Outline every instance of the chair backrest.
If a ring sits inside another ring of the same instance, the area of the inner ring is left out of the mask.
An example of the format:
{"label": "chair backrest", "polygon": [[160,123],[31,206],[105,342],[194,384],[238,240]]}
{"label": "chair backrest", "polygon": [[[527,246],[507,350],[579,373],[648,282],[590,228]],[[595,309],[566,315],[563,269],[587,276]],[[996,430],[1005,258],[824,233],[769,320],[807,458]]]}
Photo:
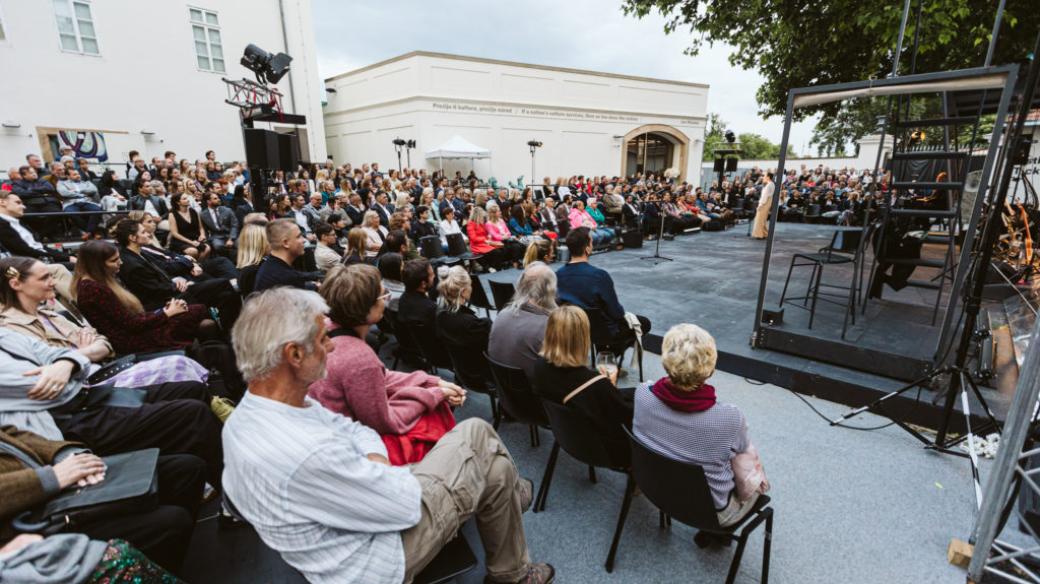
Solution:
{"label": "chair backrest", "polygon": [[666,514],[685,524],[701,529],[718,529],[719,525],[711,491],[701,466],[672,459],[652,450],[625,428],[631,444],[631,472],[636,483],[649,501]]}
{"label": "chair backrest", "polygon": [[420,252],[423,257],[429,259],[435,259],[443,256],[443,249],[439,237],[435,235],[428,235],[420,238]]}
{"label": "chair backrest", "polygon": [[598,308],[588,308],[582,307],[588,318],[590,325],[590,332],[592,343],[595,346],[608,344],[613,339],[609,329],[606,318],[602,310]]}
{"label": "chair backrest", "polygon": [[390,325],[390,331],[396,338],[399,346],[404,352],[406,357],[422,357],[423,354],[419,344],[416,339],[412,329],[413,323],[407,323],[400,321],[396,310],[386,309],[384,313],[384,321]]}
{"label": "chair backrest", "polygon": [[449,357],[442,344],[438,341],[435,330],[423,323],[417,322],[411,322],[406,325],[423,357],[428,363],[437,367],[447,368],[451,368],[452,364]]}
{"label": "chair backrest", "polygon": [[535,395],[523,370],[518,368],[508,366],[493,360],[485,353],[484,357],[488,362],[496,385],[501,406],[511,417],[522,423],[533,424],[544,426],[548,426],[548,419],[542,406],[541,399]]}
{"label": "chair backrest", "polygon": [[453,233],[446,236],[448,247],[448,254],[451,256],[465,256],[469,251],[469,249],[462,234],[460,233]]}
{"label": "chair backrest", "polygon": [[495,306],[490,301],[479,277],[474,274],[470,274],[472,289],[470,300],[471,305],[489,310],[496,310]]}
{"label": "chair backrest", "polygon": [[555,439],[564,450],[574,458],[587,465],[611,468],[627,468],[630,464],[630,451],[628,446],[615,440],[606,438],[587,415],[573,407],[543,399],[542,403]]}
{"label": "chair backrest", "polygon": [[466,389],[484,393],[489,392],[492,379],[489,365],[484,356],[483,350],[476,351],[469,347],[441,342],[451,361],[456,381]]}
{"label": "chair backrest", "polygon": [[810,204],[807,208],[805,215],[807,217],[816,217],[820,215],[821,210],[821,206],[818,204]]}
{"label": "chair backrest", "polygon": [[501,282],[488,279],[495,305],[501,310],[511,301],[515,291],[515,287],[513,283],[509,282]]}

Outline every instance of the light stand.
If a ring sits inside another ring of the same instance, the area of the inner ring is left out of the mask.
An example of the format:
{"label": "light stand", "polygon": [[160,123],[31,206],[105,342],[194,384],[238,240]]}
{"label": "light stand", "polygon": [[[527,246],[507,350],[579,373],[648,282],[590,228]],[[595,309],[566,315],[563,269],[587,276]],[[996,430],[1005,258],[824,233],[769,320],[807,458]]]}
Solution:
{"label": "light stand", "polygon": [[392,142],[395,148],[398,160],[398,169],[400,173],[403,170],[402,163],[402,151],[405,147],[407,145],[406,141],[398,137],[393,140]]}
{"label": "light stand", "polygon": [[[530,180],[530,184],[534,186],[536,178],[535,169],[535,158],[536,152],[538,148],[542,147],[543,143],[539,141],[535,140],[531,140],[526,143],[529,147],[531,156],[531,167],[532,167]],[[545,195],[543,192],[543,196]]]}
{"label": "light stand", "polygon": [[410,151],[416,147],[416,140],[408,140],[405,145],[406,150],[407,164],[409,168],[411,168],[410,155]]}

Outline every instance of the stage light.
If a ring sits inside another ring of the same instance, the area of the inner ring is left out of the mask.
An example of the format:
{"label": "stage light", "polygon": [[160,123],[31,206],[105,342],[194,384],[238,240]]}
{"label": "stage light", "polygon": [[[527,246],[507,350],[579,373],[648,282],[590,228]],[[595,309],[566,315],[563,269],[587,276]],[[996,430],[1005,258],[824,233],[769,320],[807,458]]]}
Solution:
{"label": "stage light", "polygon": [[724,135],[725,138],[727,142],[731,143],[731,144],[736,142],[736,137],[733,131],[731,130],[727,130]]}
{"label": "stage light", "polygon": [[292,57],[284,53],[271,54],[253,44],[248,44],[239,63],[255,73],[258,82],[262,84],[270,83],[277,84],[288,72]]}
{"label": "stage light", "polygon": [[408,140],[406,144],[406,148],[411,149],[417,148],[416,147],[416,142],[413,138],[412,140]]}
{"label": "stage light", "polygon": [[395,138],[392,142],[395,146],[399,147],[403,147],[406,145],[406,141],[403,139],[399,138]]}
{"label": "stage light", "polygon": [[529,145],[532,149],[535,148],[542,147],[543,143],[539,141],[533,140],[531,140],[527,142],[528,147]]}

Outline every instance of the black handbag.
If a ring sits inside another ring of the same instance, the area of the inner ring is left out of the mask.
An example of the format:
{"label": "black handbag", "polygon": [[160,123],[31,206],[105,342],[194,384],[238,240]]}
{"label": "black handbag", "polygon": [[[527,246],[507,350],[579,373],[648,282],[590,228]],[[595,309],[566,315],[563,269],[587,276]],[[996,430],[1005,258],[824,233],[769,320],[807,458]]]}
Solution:
{"label": "black handbag", "polygon": [[[69,489],[34,509],[20,514],[11,521],[11,526],[16,532],[49,535],[65,531],[74,531],[80,526],[109,518],[154,510],[158,504],[158,482],[157,465],[160,449],[151,448],[132,452],[102,457],[107,467],[105,479],[101,483]],[[41,468],[40,464],[20,450],[4,442],[0,442],[0,450],[13,455],[31,468]]]}

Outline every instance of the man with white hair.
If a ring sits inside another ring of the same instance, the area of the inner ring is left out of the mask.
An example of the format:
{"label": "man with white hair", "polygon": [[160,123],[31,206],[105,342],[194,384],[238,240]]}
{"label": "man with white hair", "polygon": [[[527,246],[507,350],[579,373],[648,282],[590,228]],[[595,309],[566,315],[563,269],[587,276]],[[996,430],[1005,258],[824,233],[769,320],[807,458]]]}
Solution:
{"label": "man with white hair", "polygon": [[488,354],[491,359],[506,366],[522,369],[529,380],[533,379],[534,369],[540,353],[550,312],[556,308],[557,280],[555,272],[545,263],[538,261],[528,265],[518,280],[513,298],[507,307],[499,313],[492,325],[488,346]]}
{"label": "man with white hair", "polygon": [[326,409],[306,395],[311,385],[325,376],[326,355],[334,347],[324,325],[328,307],[317,293],[281,287],[250,298],[231,334],[239,365],[250,388],[224,427],[225,466],[223,485],[228,498],[264,541],[313,583],[363,582],[376,584],[410,582],[474,514],[487,556],[488,582],[551,583],[555,577],[551,565],[529,563],[521,513],[531,502],[530,483],[520,480],[510,455],[490,425],[479,419],[464,420],[442,438],[420,463],[410,467],[390,467],[385,446],[376,431]]}

